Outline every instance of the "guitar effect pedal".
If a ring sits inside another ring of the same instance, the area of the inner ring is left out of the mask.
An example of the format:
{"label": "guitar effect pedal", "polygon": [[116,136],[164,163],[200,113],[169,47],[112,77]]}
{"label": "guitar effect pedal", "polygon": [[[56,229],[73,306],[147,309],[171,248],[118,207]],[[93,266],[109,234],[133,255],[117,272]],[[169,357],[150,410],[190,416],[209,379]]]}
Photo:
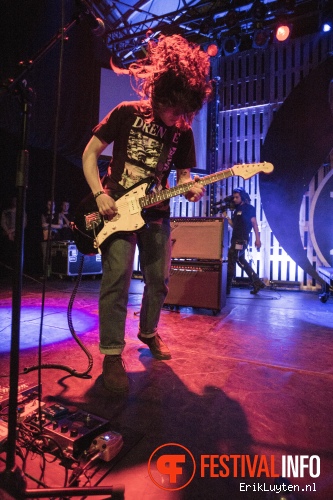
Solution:
{"label": "guitar effect pedal", "polygon": [[107,462],[111,461],[119,452],[123,445],[123,440],[122,436],[118,433],[114,431],[107,431],[94,439],[89,449],[89,453],[100,452],[99,458]]}
{"label": "guitar effect pedal", "polygon": [[107,430],[110,425],[109,421],[92,414],[80,410],[71,414],[66,414],[59,419],[53,419],[46,423],[43,430],[44,434],[48,435],[51,437],[61,446],[63,450],[77,458],[86,450],[88,449],[94,438]]}

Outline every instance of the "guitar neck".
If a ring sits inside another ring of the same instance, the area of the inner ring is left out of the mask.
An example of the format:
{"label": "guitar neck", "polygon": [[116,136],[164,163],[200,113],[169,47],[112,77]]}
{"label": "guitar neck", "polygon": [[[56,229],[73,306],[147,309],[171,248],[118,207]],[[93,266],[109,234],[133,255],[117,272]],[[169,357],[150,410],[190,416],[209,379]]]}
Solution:
{"label": "guitar neck", "polygon": [[171,198],[185,193],[189,191],[191,187],[198,183],[204,186],[221,180],[230,177],[234,175],[232,168],[229,168],[206,176],[201,178],[197,181],[192,181],[178,185],[172,188],[168,189],[162,190],[156,193],[152,193],[140,198],[140,204],[141,208],[146,208]]}

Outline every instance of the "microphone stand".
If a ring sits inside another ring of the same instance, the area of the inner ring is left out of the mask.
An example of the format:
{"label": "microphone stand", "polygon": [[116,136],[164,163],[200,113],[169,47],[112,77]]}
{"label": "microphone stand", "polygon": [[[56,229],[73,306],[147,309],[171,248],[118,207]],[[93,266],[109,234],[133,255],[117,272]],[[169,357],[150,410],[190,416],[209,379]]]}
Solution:
{"label": "microphone stand", "polygon": [[121,486],[117,488],[109,487],[77,488],[48,488],[44,490],[26,490],[26,481],[24,475],[15,462],[18,394],[19,370],[19,353],[23,266],[24,258],[24,230],[29,153],[27,148],[28,140],[29,111],[31,90],[23,78],[30,69],[45,56],[56,43],[80,20],[82,13],[76,18],[71,21],[53,37],[43,49],[31,60],[26,64],[25,68],[17,78],[8,80],[7,91],[19,95],[22,107],[21,141],[17,164],[16,180],[17,196],[15,227],[13,284],[12,293],[12,316],[9,387],[8,434],[6,453],[6,466],[4,471],[0,473],[0,481],[1,489],[8,493],[14,500],[22,500],[26,498],[56,498],[61,494],[73,496],[81,496],[85,493],[90,495],[111,494],[111,498],[119,500],[124,499],[124,488]]}

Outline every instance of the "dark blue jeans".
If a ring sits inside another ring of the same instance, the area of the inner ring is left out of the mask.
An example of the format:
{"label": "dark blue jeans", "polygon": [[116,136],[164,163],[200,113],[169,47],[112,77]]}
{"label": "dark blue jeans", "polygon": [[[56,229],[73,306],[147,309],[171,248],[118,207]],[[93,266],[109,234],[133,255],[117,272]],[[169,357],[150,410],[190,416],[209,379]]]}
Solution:
{"label": "dark blue jeans", "polygon": [[133,268],[135,250],[137,244],[139,250],[140,266],[143,276],[144,288],[140,313],[140,321],[139,325],[140,335],[147,337],[153,337],[156,333],[162,307],[168,291],[168,284],[171,258],[170,223],[168,219],[160,223],[150,223],[136,233],[125,233],[112,236],[109,243],[102,256],[103,270],[99,302],[100,336],[100,352],[104,354],[121,354],[125,345],[125,328],[127,312],[128,294]]}
{"label": "dark blue jeans", "polygon": [[[230,290],[231,285],[234,277],[236,273],[236,264],[238,264],[241,268],[248,276],[253,284],[257,281],[260,281],[258,276],[252,268],[245,258],[245,253],[248,244],[247,241],[240,242],[236,241],[231,240],[230,246],[228,250],[227,278],[227,290]],[[236,247],[241,243],[242,249]]]}

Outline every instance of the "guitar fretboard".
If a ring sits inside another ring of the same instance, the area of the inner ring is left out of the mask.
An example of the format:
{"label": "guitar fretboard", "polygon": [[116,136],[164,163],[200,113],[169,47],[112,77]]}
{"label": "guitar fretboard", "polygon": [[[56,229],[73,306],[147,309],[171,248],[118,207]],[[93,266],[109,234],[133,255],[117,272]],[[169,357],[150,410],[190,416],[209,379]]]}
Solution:
{"label": "guitar fretboard", "polygon": [[156,204],[171,198],[175,196],[183,194],[189,191],[191,187],[198,183],[202,185],[207,185],[229,177],[234,175],[232,168],[229,168],[206,176],[201,178],[197,181],[192,181],[182,184],[181,184],[169,189],[162,190],[156,193],[152,193],[142,197],[139,201],[141,208],[145,208]]}

